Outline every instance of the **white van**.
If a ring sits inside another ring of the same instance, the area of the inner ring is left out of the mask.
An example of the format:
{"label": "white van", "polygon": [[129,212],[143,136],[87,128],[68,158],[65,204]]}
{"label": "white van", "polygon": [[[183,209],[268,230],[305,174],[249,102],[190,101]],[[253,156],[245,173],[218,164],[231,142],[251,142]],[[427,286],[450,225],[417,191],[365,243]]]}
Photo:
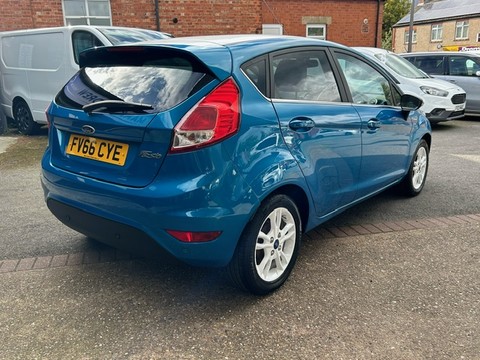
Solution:
{"label": "white van", "polygon": [[45,111],[50,102],[68,80],[79,70],[78,59],[79,53],[86,49],[98,46],[106,46],[167,38],[172,35],[150,30],[131,28],[92,26],[71,26],[65,27],[13,31],[0,33],[0,106],[6,116],[13,119],[19,131],[24,134],[33,134],[42,124],[46,124]]}

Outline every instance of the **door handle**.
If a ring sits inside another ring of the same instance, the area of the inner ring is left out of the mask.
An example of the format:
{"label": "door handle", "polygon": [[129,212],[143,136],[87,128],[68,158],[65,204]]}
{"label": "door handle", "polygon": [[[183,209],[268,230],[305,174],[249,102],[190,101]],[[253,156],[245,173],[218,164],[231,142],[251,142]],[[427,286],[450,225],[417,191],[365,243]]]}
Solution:
{"label": "door handle", "polygon": [[379,120],[375,119],[370,119],[367,124],[367,127],[372,130],[375,130],[381,127],[381,122]]}
{"label": "door handle", "polygon": [[301,132],[306,132],[315,127],[315,124],[313,120],[309,118],[303,117],[301,118],[296,118],[292,119],[289,123],[289,127],[294,131]]}

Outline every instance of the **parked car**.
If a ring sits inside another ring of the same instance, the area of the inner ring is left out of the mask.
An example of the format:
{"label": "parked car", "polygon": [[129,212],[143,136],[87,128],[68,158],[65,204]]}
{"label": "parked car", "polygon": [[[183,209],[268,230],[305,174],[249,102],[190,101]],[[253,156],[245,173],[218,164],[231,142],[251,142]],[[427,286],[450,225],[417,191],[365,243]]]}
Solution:
{"label": "parked car", "polygon": [[254,35],[174,38],[154,43],[98,48],[80,54],[80,71],[64,86],[48,109],[49,143],[42,161],[42,181],[46,202],[52,213],[66,225],[92,238],[119,247],[139,248],[150,244],[191,265],[226,267],[232,278],[239,286],[256,294],[266,294],[281,286],[288,277],[297,259],[302,232],[308,231],[351,206],[396,184],[409,195],[418,195],[425,185],[431,142],[431,129],[428,119],[417,110],[423,101],[403,93],[379,65],[347,47],[328,42],[298,37]]}
{"label": "parked car", "polygon": [[390,51],[378,48],[362,47],[354,48],[378,62],[383,66],[391,73],[393,81],[395,81],[403,93],[417,96],[423,100],[423,104],[420,109],[424,112],[431,123],[436,123],[444,121],[452,120],[464,117],[466,97],[465,91],[459,86],[443,80],[435,79],[421,71],[406,60]]}
{"label": "parked car", "polygon": [[408,53],[400,55],[425,72],[433,77],[448,81],[463,88],[466,93],[466,104],[465,113],[469,115],[480,116],[480,54],[473,52],[421,52],[417,53]]}
{"label": "parked car", "polygon": [[13,118],[14,122],[20,133],[28,135],[33,133],[42,125],[46,124],[45,111],[51,101],[62,87],[79,69],[78,58],[81,51],[97,46],[106,46],[167,38],[172,35],[155,31],[135,28],[96,26],[66,26],[62,27],[21,30],[0,33],[0,106],[9,118]]}

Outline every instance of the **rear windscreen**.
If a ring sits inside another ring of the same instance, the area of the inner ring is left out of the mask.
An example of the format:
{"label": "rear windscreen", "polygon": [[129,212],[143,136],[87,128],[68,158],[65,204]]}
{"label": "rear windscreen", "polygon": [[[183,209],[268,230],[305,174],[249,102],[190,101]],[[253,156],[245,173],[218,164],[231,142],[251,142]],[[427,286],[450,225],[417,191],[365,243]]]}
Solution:
{"label": "rear windscreen", "polygon": [[[138,52],[127,51],[123,55],[120,50],[109,54],[104,50],[100,57],[97,65],[84,67],[68,82],[56,98],[57,104],[67,107],[78,108],[91,103],[104,100],[119,100],[131,103],[138,103],[152,106],[154,112],[165,111],[177,105],[186,99],[204,85],[212,80],[213,76],[196,60],[178,56],[170,52],[164,53],[156,51]],[[132,57],[131,62],[127,57]],[[93,61],[89,61],[90,66]],[[92,52],[92,56],[96,53]]]}

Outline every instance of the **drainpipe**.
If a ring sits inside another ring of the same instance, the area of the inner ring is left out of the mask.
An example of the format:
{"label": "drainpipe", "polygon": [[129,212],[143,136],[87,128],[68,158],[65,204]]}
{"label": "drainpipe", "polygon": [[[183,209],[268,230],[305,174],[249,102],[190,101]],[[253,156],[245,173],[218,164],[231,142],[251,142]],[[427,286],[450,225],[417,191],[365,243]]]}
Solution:
{"label": "drainpipe", "polygon": [[156,28],[157,31],[160,31],[160,18],[159,9],[159,0],[155,0],[155,4]]}
{"label": "drainpipe", "polygon": [[383,0],[377,0],[377,6],[376,23],[375,37],[375,41],[374,43],[375,47],[378,47],[378,38],[379,26],[381,26],[381,24],[379,24],[380,12],[381,1]]}

